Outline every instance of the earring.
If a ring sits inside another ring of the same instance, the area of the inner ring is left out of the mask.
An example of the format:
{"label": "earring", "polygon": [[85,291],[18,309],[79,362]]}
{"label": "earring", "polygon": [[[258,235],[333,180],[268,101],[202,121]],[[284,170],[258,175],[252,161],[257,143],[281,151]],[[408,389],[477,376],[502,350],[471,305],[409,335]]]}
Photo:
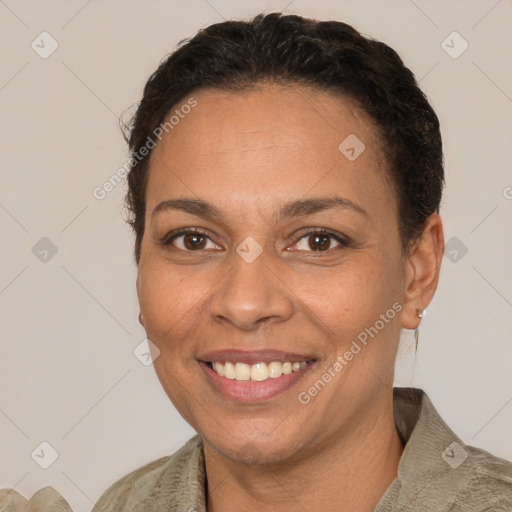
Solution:
{"label": "earring", "polygon": [[138,319],[140,324],[141,325],[143,326],[142,320],[143,322],[143,317],[142,313],[139,313]]}
{"label": "earring", "polygon": [[[418,344],[419,338],[419,325],[415,330],[415,350],[417,351]],[[422,310],[418,308],[416,310],[417,317],[422,318],[423,318],[423,310]]]}

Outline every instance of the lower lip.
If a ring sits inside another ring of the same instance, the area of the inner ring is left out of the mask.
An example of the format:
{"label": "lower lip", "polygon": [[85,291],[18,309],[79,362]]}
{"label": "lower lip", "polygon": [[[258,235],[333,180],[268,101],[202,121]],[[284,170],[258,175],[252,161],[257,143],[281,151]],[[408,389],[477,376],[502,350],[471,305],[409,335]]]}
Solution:
{"label": "lower lip", "polygon": [[238,402],[253,403],[262,402],[273,398],[289,389],[301,379],[304,375],[315,363],[309,363],[303,368],[295,372],[276,378],[270,378],[264,381],[241,381],[233,380],[222,377],[209,367],[207,363],[200,361],[200,366],[206,375],[209,382],[220,394],[227,398]]}

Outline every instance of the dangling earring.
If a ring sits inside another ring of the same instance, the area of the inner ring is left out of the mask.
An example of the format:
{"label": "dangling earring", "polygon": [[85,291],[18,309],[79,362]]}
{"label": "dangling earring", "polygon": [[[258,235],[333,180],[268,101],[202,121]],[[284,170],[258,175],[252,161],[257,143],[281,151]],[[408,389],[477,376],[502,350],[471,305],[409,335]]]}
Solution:
{"label": "dangling earring", "polygon": [[[419,324],[418,326],[415,330],[415,350],[417,351],[418,344],[419,338]],[[416,309],[416,313],[419,318],[423,318],[423,310],[422,310],[418,308]]]}

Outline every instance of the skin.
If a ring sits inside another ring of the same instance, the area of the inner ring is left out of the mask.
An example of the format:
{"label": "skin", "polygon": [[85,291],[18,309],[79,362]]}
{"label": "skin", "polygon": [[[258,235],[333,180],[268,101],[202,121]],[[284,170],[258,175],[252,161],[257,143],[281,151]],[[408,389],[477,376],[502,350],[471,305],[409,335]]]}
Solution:
{"label": "skin", "polygon": [[[213,90],[195,91],[196,107],[158,143],[152,154],[146,200],[146,222],[136,286],[146,334],[161,352],[153,363],[161,383],[176,408],[204,440],[208,511],[254,510],[363,511],[372,511],[395,477],[403,448],[394,423],[392,411],[393,370],[401,329],[415,329],[421,321],[415,310],[427,307],[436,289],[443,250],[443,234],[440,216],[432,213],[422,235],[405,255],[401,252],[396,201],[372,121],[348,99],[300,87],[269,85],[236,94]],[[259,404],[240,404],[224,398],[210,386],[196,359],[203,352],[228,348],[245,350],[274,349],[315,356],[316,363],[295,386],[274,398]],[[359,333],[376,322],[396,302],[403,308],[306,406],[297,399],[298,392],[307,390],[350,346]],[[348,198],[366,213],[336,207],[304,216],[281,219],[278,212],[283,204],[297,199],[333,197]],[[208,201],[220,210],[223,220],[172,210],[151,214],[160,201],[186,197]],[[180,236],[165,246],[157,241],[177,228],[198,227],[206,232],[201,250],[184,244],[190,237]],[[355,161],[349,161],[337,147],[350,134],[356,134],[367,148]],[[248,264],[235,250],[250,235],[264,250],[254,262]],[[310,227],[337,231],[351,240],[346,247],[330,237],[315,243]]]}

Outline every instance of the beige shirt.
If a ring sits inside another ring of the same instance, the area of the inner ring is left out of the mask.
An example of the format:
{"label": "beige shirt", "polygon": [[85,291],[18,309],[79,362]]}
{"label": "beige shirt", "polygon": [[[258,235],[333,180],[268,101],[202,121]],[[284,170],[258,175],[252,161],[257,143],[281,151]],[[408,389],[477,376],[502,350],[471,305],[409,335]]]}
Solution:
{"label": "beige shirt", "polygon": [[[394,388],[394,414],[396,426],[405,446],[399,465],[397,477],[388,488],[373,512],[403,512],[407,511],[436,512],[457,512],[512,511],[512,463],[494,456],[482,450],[465,445],[443,421],[423,391],[411,388]],[[200,436],[195,436],[173,455],[161,458],[130,473],[111,486],[101,497],[92,512],[206,512],[205,501],[205,472],[203,446]],[[1,512],[41,511],[45,508],[26,508],[27,501],[14,491],[4,490],[0,492]],[[62,498],[52,489],[47,487],[35,495],[31,501],[44,491],[48,494],[47,499],[57,500]],[[45,510],[71,511],[70,507],[62,508],[62,502],[58,502],[61,508],[49,508]]]}

